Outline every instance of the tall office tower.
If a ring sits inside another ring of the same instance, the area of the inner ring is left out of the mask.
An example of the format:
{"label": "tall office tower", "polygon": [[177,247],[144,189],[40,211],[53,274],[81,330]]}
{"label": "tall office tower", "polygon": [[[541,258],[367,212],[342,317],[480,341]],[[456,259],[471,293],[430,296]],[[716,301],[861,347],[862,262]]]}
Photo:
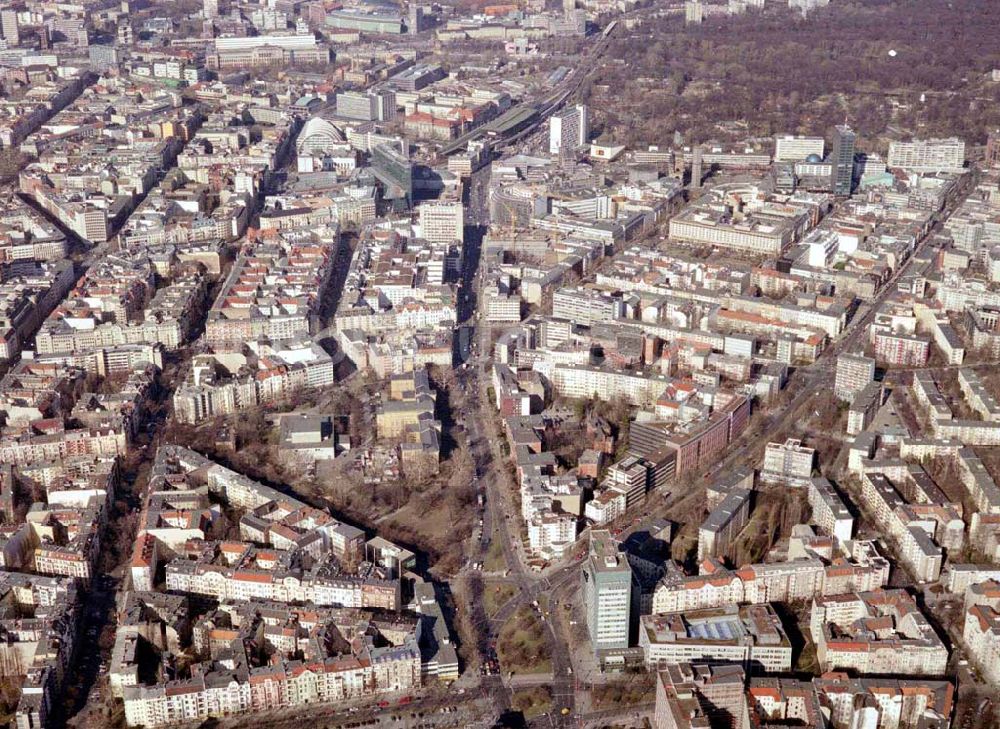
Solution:
{"label": "tall office tower", "polygon": [[390,121],[397,116],[397,105],[395,92],[390,89],[384,89],[376,92],[376,118],[380,121]]}
{"label": "tall office tower", "polygon": [[690,183],[691,187],[695,189],[700,189],[702,185],[703,169],[703,152],[700,145],[694,148],[692,152],[691,180]]}
{"label": "tall office tower", "polygon": [[852,189],[852,184],[856,135],[847,125],[839,125],[835,128],[831,156],[832,169],[830,189],[835,195],[849,196]]}
{"label": "tall office tower", "polygon": [[404,142],[399,150],[393,145],[386,143],[378,143],[371,151],[371,173],[386,187],[383,198],[391,204],[394,210],[399,211],[409,209],[412,204],[413,196],[413,165],[409,158]]}
{"label": "tall office tower", "polygon": [[219,0],[203,0],[203,18],[210,20],[219,16]]}
{"label": "tall office tower", "polygon": [[100,72],[106,71],[117,67],[119,62],[119,55],[117,50],[114,46],[108,45],[93,45],[89,47],[88,52],[91,68]]}
{"label": "tall office tower", "polygon": [[7,9],[0,12],[0,29],[4,38],[7,42],[8,47],[16,46],[20,43],[19,28],[16,10]]}
{"label": "tall office tower", "polygon": [[424,23],[423,8],[419,5],[415,3],[411,3],[408,8],[407,31],[410,34],[417,34],[423,30]]}
{"label": "tall office tower", "polygon": [[632,580],[631,568],[624,554],[618,550],[618,544],[606,530],[591,530],[589,557],[584,565],[582,572],[584,604],[593,650],[628,648],[629,642]]}
{"label": "tall office tower", "polygon": [[589,135],[589,127],[588,110],[585,105],[577,105],[571,109],[555,114],[550,118],[549,127],[550,136],[549,147],[550,154],[558,154],[565,149],[570,150],[583,145],[587,142]]}
{"label": "tall office tower", "polygon": [[433,243],[447,244],[464,240],[464,209],[461,202],[429,202],[420,205],[418,209],[421,237]]}
{"label": "tall office tower", "polygon": [[996,130],[988,135],[986,148],[985,163],[988,168],[1000,168],[1000,130]]}
{"label": "tall office tower", "polygon": [[685,3],[685,24],[700,24],[703,20],[703,8],[701,0],[687,0]]}

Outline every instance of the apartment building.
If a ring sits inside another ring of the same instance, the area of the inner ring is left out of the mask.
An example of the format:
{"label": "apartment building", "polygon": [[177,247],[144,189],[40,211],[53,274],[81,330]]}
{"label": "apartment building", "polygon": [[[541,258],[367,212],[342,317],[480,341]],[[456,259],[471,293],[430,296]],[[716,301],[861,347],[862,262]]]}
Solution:
{"label": "apartment building", "polygon": [[755,470],[745,466],[740,466],[709,485],[706,490],[706,498],[707,508],[711,511],[718,507],[731,490],[739,488],[752,491],[755,484]]}
{"label": "apartment building", "polygon": [[[36,337],[36,352],[41,355],[65,355],[82,353],[104,348],[113,348],[131,345],[159,345],[166,350],[175,350],[187,341],[195,320],[203,310],[208,281],[198,268],[191,267],[176,272],[172,280],[153,294],[143,305],[141,321],[129,321],[124,317],[111,321],[102,321],[101,310],[95,310],[82,299],[68,302],[54,311],[41,326]],[[122,296],[129,297],[137,294],[126,290]],[[80,285],[80,289],[85,290],[87,285]],[[148,296],[148,290],[139,295]],[[102,282],[94,282],[95,286],[100,286]]]}
{"label": "apartment building", "polygon": [[760,473],[760,478],[765,481],[782,482],[794,486],[805,486],[811,477],[815,462],[815,449],[803,446],[799,439],[789,438],[783,443],[768,443],[765,449],[764,461]]}
{"label": "apartment building", "polygon": [[748,522],[751,509],[752,491],[744,488],[732,488],[717,507],[713,509],[699,528],[698,537],[698,560],[702,559],[728,556],[733,544]]}
{"label": "apartment building", "polygon": [[993,446],[1000,445],[1000,422],[989,422],[977,420],[952,419],[935,421],[933,425],[935,437],[944,440],[954,440],[970,446]]}
{"label": "apartment building", "polygon": [[[149,642],[141,625],[123,625],[117,633],[113,662],[124,699],[126,722],[132,726],[168,726],[243,713],[288,709],[306,702],[340,703],[373,696],[417,690],[422,684],[418,626],[419,619],[389,621],[357,612],[291,608],[269,609],[254,614],[255,607],[235,614],[233,629],[209,633],[211,645],[226,645],[238,658],[235,671],[220,664],[210,665],[189,679],[150,684],[140,683],[135,675],[141,658],[143,643]],[[255,645],[254,635],[259,635],[275,656],[266,667],[251,670],[247,647]],[[344,632],[350,637],[348,654],[325,653],[322,635],[331,631]],[[154,626],[161,629],[173,627],[154,621]],[[178,652],[164,645],[167,654]],[[300,626],[296,628],[281,630],[285,625]],[[296,653],[304,654],[304,659],[294,657]]]}
{"label": "apartment building", "polygon": [[931,341],[928,337],[917,335],[909,335],[901,333],[893,333],[887,330],[873,331],[872,339],[874,346],[875,360],[890,365],[904,367],[916,367],[926,365],[929,358]]}
{"label": "apartment building", "polygon": [[808,502],[812,511],[812,521],[827,533],[842,542],[852,539],[854,527],[854,518],[845,499],[826,478],[821,477],[810,478],[807,493]]}
{"label": "apartment building", "polygon": [[602,486],[607,490],[622,494],[625,498],[625,506],[626,510],[634,508],[645,501],[652,477],[650,465],[644,459],[634,456],[627,457],[615,463],[609,468]]}
{"label": "apartment building", "polygon": [[[946,549],[960,551],[964,542],[964,525],[960,505],[949,504],[921,470],[916,470],[917,480],[909,473],[899,479],[899,489],[883,473],[869,471],[862,475],[861,505],[873,515],[875,522],[896,544],[901,562],[909,569],[916,579],[922,582],[938,580],[940,574]],[[904,489],[915,496],[911,500],[904,499],[899,490]],[[925,482],[931,493],[921,487]]]}
{"label": "apartment building", "polygon": [[338,233],[328,229],[316,239],[312,230],[294,230],[261,237],[247,244],[235,262],[208,315],[204,337],[207,344],[221,351],[241,349],[245,343],[262,339],[283,340],[312,334],[316,327],[319,306],[330,276]]}
{"label": "apartment building", "polygon": [[278,401],[295,393],[330,386],[335,382],[333,359],[323,348],[307,339],[284,339],[271,342],[255,341],[248,343],[243,352],[223,352],[196,355],[192,360],[192,370],[175,392],[173,400],[176,417],[182,422],[193,423]]}
{"label": "apartment building", "polygon": [[559,319],[564,319],[578,325],[589,326],[601,322],[611,322],[624,314],[624,307],[621,298],[602,291],[580,287],[573,288],[561,288],[555,291],[552,297],[552,317]]}
{"label": "apartment building", "polygon": [[982,673],[987,682],[996,685],[1000,684],[1000,583],[995,578],[981,583],[969,585],[965,593],[965,620],[963,628],[963,640],[972,660]]}
{"label": "apartment building", "polygon": [[878,555],[873,545],[859,551],[857,560],[846,559],[835,565],[826,565],[819,559],[810,558],[794,559],[786,562],[746,565],[737,570],[728,570],[711,561],[701,564],[702,574],[690,576],[672,574],[663,578],[654,592],[652,610],[656,614],[724,606],[728,604],[778,602],[807,599],[820,595],[838,594],[845,591],[863,591],[877,589],[887,584],[890,567],[888,561]]}
{"label": "apartment building", "polygon": [[868,429],[875,418],[883,402],[883,391],[882,384],[878,382],[870,382],[852,400],[848,410],[848,417],[846,427],[846,433],[850,436],[855,436]]}
{"label": "apartment building", "polygon": [[4,211],[0,216],[0,262],[8,262],[22,260],[40,261],[59,260],[65,256],[67,245],[65,237],[58,228],[26,205],[15,194],[0,196]]}
{"label": "apartment building", "polygon": [[715,721],[728,726],[743,727],[748,725],[747,703],[745,693],[746,674],[742,667],[737,665],[722,665],[681,663],[667,666],[656,674],[656,704],[653,719],[653,729],[695,729],[700,726],[712,726]]}
{"label": "apartment building", "polygon": [[817,658],[823,670],[852,670],[860,674],[921,675],[943,675],[947,669],[948,650],[909,594],[905,590],[891,589],[813,598],[809,629],[817,649]]}
{"label": "apartment building", "polygon": [[968,406],[984,420],[995,423],[1000,421],[1000,403],[984,384],[976,371],[968,368],[963,368],[958,371],[958,384]]}
{"label": "apartment building", "polygon": [[603,526],[624,515],[626,511],[626,494],[612,489],[608,489],[598,493],[585,505],[584,516],[596,526]]}
{"label": "apartment building", "polygon": [[[77,619],[83,608],[77,579],[70,577],[57,577],[0,571],[0,596],[14,609],[0,623],[9,636],[3,652],[10,674],[20,679],[20,694],[13,712],[13,725],[26,728],[48,726],[53,719],[54,708],[66,689],[64,682],[67,666],[78,648]],[[22,616],[27,614],[34,616],[28,622]]]}
{"label": "apartment building", "polygon": [[529,545],[532,551],[543,558],[554,559],[564,556],[576,541],[578,525],[578,517],[571,514],[545,512],[537,514],[527,522]]}
{"label": "apartment building", "polygon": [[878,729],[889,729],[911,723],[910,717],[946,727],[954,707],[955,689],[952,683],[946,680],[883,678],[849,678],[842,673],[806,681],[784,678],[754,677],[750,678],[747,694],[751,718],[749,726],[792,725],[815,729],[869,726]]}
{"label": "apartment building", "polygon": [[651,406],[670,383],[670,378],[657,374],[646,374],[636,371],[629,371],[583,364],[556,364],[552,372],[552,384],[555,391],[565,397],[587,399],[596,395],[601,399],[608,400],[621,397],[633,405],[644,406]]}
{"label": "apartment building", "polygon": [[851,402],[867,386],[875,379],[875,372],[876,364],[874,359],[859,355],[841,354],[837,358],[834,393],[837,398],[842,401]]}
{"label": "apartment building", "polygon": [[39,261],[17,260],[4,266],[0,282],[0,360],[9,360],[19,356],[23,346],[44,322],[44,318],[54,309],[74,285],[74,269],[71,261]]}
{"label": "apartment building", "polygon": [[831,297],[819,296],[800,296],[794,301],[776,301],[764,298],[733,294],[724,297],[723,304],[728,310],[756,315],[766,320],[774,322],[783,322],[815,332],[821,332],[831,339],[837,337],[845,328],[847,321],[847,309],[843,302]]}
{"label": "apartment building", "polygon": [[767,726],[771,724],[784,725],[790,724],[808,729],[825,729],[828,725],[824,711],[824,707],[814,685],[808,682],[793,679],[762,677],[758,676],[752,678],[746,692],[746,698],[748,705],[749,719],[745,726]]}

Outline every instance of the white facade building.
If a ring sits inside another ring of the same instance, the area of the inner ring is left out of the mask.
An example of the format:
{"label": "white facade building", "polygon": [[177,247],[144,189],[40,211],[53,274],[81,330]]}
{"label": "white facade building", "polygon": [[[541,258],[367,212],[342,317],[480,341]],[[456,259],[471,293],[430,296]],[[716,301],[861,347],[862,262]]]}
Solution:
{"label": "white facade building", "polygon": [[912,140],[908,142],[894,141],[890,143],[888,154],[888,167],[893,168],[901,168],[918,173],[955,172],[963,172],[965,160],[965,141],[954,137],[945,139]]}
{"label": "white facade building", "polygon": [[779,162],[795,162],[805,160],[812,155],[817,155],[821,160],[824,154],[824,139],[820,137],[810,137],[787,135],[775,137],[775,144],[774,161]]}
{"label": "white facade building", "polygon": [[571,109],[555,114],[550,118],[549,129],[549,153],[558,154],[565,148],[572,149],[586,144],[589,136],[589,125],[588,110],[585,105],[576,105]]}
{"label": "white facade building", "polygon": [[447,244],[464,240],[464,208],[460,202],[435,202],[420,205],[418,209],[421,232],[421,237],[433,243]]}

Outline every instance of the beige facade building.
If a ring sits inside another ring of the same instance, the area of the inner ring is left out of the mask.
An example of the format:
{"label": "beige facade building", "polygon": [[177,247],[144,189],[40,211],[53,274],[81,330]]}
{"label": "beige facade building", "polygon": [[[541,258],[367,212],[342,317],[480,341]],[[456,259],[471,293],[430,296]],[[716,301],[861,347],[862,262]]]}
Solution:
{"label": "beige facade building", "polygon": [[895,589],[814,598],[812,605],[809,628],[817,649],[817,658],[823,671],[852,670],[860,674],[929,675],[944,675],[947,668],[948,650],[931,625],[920,611],[912,597],[904,590]]}

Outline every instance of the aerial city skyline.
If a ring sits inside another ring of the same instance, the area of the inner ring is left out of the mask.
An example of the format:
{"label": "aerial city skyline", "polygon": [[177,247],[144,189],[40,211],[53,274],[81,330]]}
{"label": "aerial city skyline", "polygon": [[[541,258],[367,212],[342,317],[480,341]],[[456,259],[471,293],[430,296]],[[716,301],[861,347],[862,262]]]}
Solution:
{"label": "aerial city skyline", "polygon": [[542,0],[387,3],[361,0],[8,0],[0,3],[0,459],[0,723],[12,727],[651,727],[655,729],[973,729],[1000,726],[1000,29],[991,0]]}

